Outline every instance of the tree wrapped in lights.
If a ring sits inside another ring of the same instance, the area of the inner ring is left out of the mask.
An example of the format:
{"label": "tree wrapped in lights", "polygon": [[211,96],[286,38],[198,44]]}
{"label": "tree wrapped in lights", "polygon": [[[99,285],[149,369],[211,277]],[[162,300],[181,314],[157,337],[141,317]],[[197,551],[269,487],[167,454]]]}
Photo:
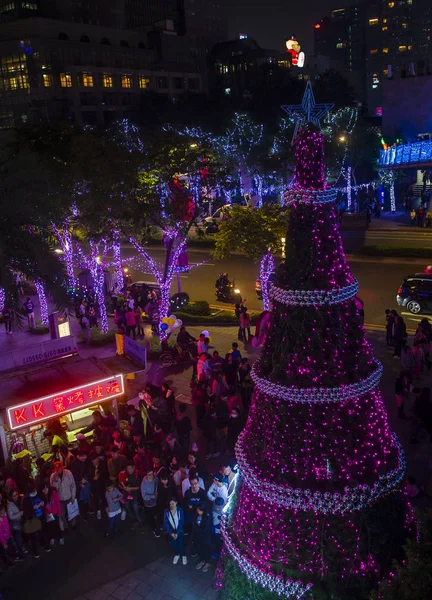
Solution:
{"label": "tree wrapped in lights", "polygon": [[107,256],[109,251],[109,247],[106,240],[101,240],[99,243],[93,240],[89,240],[89,252],[85,254],[80,245],[76,243],[79,263],[82,268],[88,269],[93,281],[94,290],[101,321],[101,329],[103,333],[107,333],[109,329],[106,304],[105,303],[105,270],[112,265],[107,260]]}
{"label": "tree wrapped in lights", "polygon": [[277,282],[270,291],[274,306],[263,353],[252,369],[255,391],[247,423],[235,447],[239,471],[236,488],[221,522],[225,545],[217,573],[223,600],[272,600],[279,597],[312,599],[362,600],[388,576],[394,559],[403,557],[403,543],[416,527],[403,488],[405,462],[401,446],[390,429],[378,385],[382,369],[364,335],[364,330],[354,301],[358,286],[346,262],[337,223],[334,191],[325,188],[323,136],[306,124],[295,142],[296,184],[285,196],[290,211],[286,262],[279,268]]}

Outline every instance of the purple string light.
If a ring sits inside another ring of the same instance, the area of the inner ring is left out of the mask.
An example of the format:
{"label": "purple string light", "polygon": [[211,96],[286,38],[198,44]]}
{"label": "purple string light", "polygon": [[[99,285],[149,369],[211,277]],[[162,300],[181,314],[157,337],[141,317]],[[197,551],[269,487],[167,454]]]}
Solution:
{"label": "purple string light", "polygon": [[36,290],[39,298],[41,318],[42,325],[46,325],[49,323],[48,306],[46,295],[43,283],[39,279],[35,279],[35,284]]}
{"label": "purple string light", "polygon": [[392,523],[393,527],[404,527],[407,534],[412,530],[413,518],[405,501],[402,485],[406,467],[402,448],[390,429],[386,412],[378,387],[382,369],[364,335],[364,331],[354,299],[358,287],[347,265],[338,228],[336,210],[325,187],[323,136],[307,128],[295,140],[297,196],[291,207],[289,245],[286,262],[280,272],[274,308],[262,356],[252,371],[255,388],[247,423],[236,447],[239,474],[235,489],[223,519],[222,533],[226,544],[217,573],[218,585],[231,585],[224,578],[224,561],[233,560],[245,577],[255,584],[288,598],[296,598],[312,588],[310,582],[335,578],[340,585],[356,578],[368,580],[366,586],[375,587],[386,574],[377,545],[372,550],[365,539],[363,511],[386,501],[405,508],[405,522]]}

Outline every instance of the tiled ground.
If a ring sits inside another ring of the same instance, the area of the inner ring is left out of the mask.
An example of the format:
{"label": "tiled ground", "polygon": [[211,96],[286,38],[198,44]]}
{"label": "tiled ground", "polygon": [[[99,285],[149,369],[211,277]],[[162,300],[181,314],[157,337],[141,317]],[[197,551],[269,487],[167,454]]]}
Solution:
{"label": "tiled ground", "polygon": [[181,564],[173,565],[171,556],[162,558],[109,583],[75,598],[74,600],[201,600],[216,600],[216,591],[214,587],[214,568],[206,573],[196,570],[197,559],[190,559],[187,567]]}

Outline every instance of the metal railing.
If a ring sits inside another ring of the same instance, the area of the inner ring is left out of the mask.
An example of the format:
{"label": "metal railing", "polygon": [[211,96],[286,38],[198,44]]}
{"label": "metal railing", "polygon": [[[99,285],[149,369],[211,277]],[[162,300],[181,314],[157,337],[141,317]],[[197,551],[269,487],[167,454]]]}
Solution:
{"label": "metal railing", "polygon": [[388,148],[387,150],[381,150],[379,164],[381,166],[389,166],[414,163],[423,163],[428,161],[432,161],[432,140],[428,140],[424,141],[411,143]]}

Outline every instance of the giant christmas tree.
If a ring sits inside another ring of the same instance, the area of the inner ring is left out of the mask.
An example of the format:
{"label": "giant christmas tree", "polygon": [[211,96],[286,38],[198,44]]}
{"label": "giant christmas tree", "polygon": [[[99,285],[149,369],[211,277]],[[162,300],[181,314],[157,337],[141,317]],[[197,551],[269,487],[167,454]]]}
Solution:
{"label": "giant christmas tree", "polygon": [[378,386],[382,369],[366,339],[355,301],[358,286],[346,263],[336,217],[335,192],[325,188],[323,136],[308,123],[300,132],[294,144],[296,163],[296,187],[287,192],[286,201],[291,206],[286,259],[271,290],[273,312],[262,356],[254,365],[255,394],[248,421],[236,447],[239,472],[235,491],[223,518],[224,550],[217,570],[222,598],[232,600],[272,600],[279,597],[288,598],[351,600],[368,598],[371,589],[390,574],[392,559],[403,557],[402,544],[415,529],[411,509],[406,499],[403,486],[405,463],[401,446],[389,428],[386,413]]}

